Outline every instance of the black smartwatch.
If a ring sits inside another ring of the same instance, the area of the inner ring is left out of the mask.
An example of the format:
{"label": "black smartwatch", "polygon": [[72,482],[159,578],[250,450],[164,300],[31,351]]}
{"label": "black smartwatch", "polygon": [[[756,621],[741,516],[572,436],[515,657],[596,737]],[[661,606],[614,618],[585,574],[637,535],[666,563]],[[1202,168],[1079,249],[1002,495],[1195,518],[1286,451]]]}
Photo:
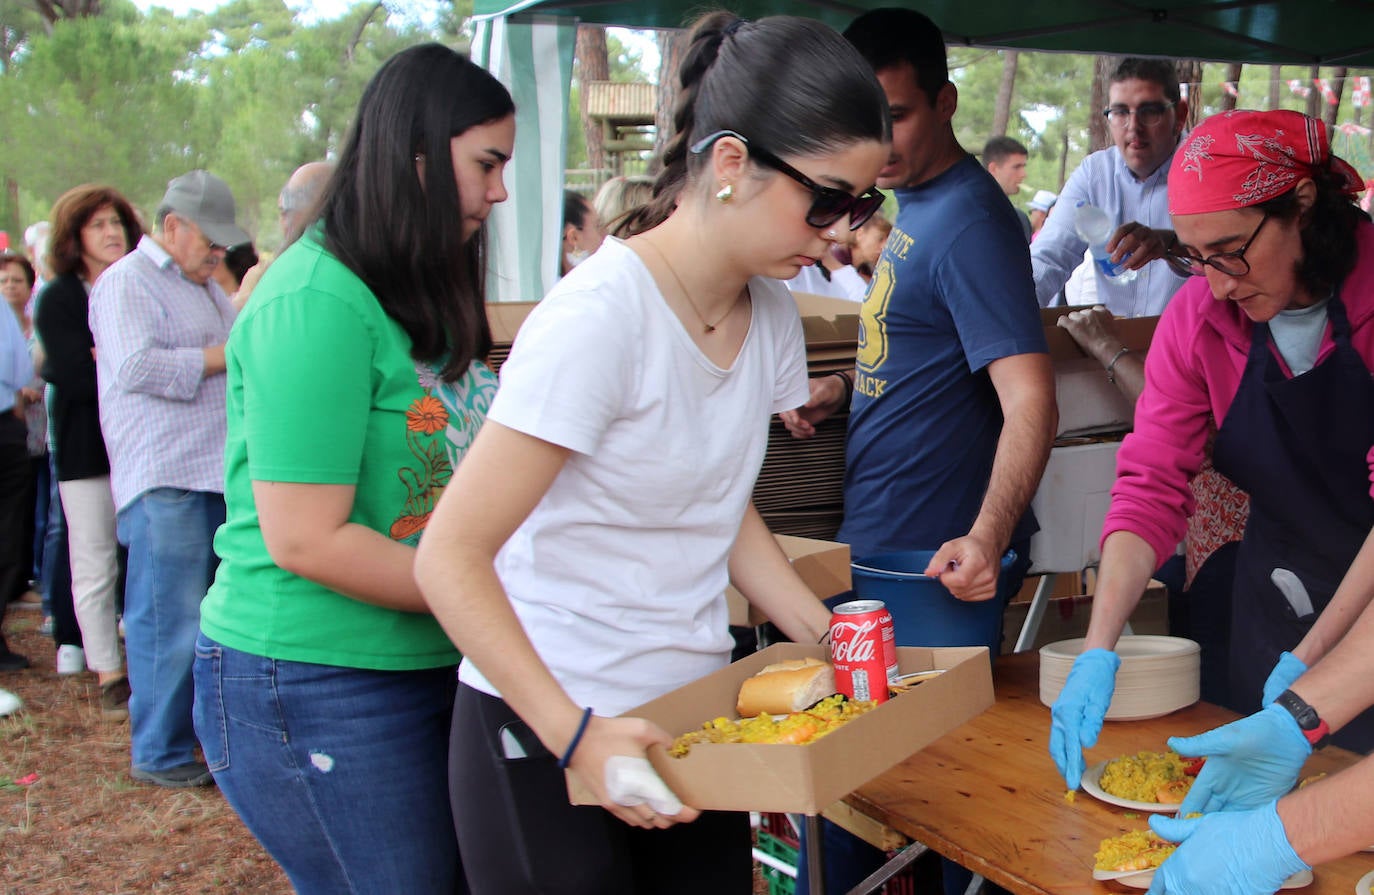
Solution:
{"label": "black smartwatch", "polygon": [[1330,729],[1326,721],[1320,718],[1315,708],[1310,705],[1291,690],[1284,690],[1275,701],[1293,716],[1304,736],[1309,742],[1314,750],[1326,746],[1330,736]]}

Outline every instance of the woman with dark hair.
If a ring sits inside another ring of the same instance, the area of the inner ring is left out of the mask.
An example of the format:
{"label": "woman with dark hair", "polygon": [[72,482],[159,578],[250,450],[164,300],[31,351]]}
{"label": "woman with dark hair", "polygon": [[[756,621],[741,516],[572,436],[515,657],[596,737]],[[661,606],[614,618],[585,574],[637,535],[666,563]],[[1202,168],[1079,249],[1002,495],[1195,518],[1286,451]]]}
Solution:
{"label": "woman with dark hair", "polygon": [[215,267],[212,276],[235,306],[240,309],[247,301],[238,299],[238,293],[248,271],[260,261],[259,256],[252,242],[246,242],[228,248],[221,263]]}
{"label": "woman with dark hair", "polygon": [[229,802],[302,893],[466,892],[446,791],[448,734],[458,654],[425,605],[411,573],[416,547],[436,501],[490,404],[496,381],[482,360],[491,343],[484,312],[482,226],[493,205],[506,199],[502,173],[514,147],[514,107],[507,89],[469,59],[435,43],[404,50],[385,62],[364,91],[352,129],[322,198],[322,216],[267,269],[227,343],[226,521],[214,543],[222,562],[203,605],[195,668],[195,725],[210,769]]}
{"label": "woman with dark hair", "polygon": [[587,198],[571,190],[564,190],[562,251],[560,259],[560,276],[566,276],[571,269],[587,259],[600,245],[606,235],[597,213]]}
{"label": "woman with dark hair", "polygon": [[[23,358],[25,374],[14,390],[2,396],[15,412],[5,411],[0,423],[0,442],[6,449],[7,468],[0,475],[0,612],[10,604],[38,610],[42,602],[41,596],[28,586],[35,560],[36,492],[41,479],[38,466],[46,461],[40,450],[44,420],[42,412],[42,382],[35,376],[34,343],[28,308],[35,280],[34,268],[24,255],[6,249],[0,251],[0,312],[9,316],[18,328],[19,342],[24,348]],[[16,446],[22,450],[22,456],[10,454]]]}
{"label": "woman with dark hair", "polygon": [[[1332,154],[1325,124],[1297,112],[1242,112],[1214,115],[1189,134],[1175,156],[1169,178],[1170,212],[1178,239],[1169,263],[1193,277],[1169,303],[1151,343],[1133,431],[1123,443],[1103,537],[1102,560],[1086,644],[1053,708],[1050,751],[1070,787],[1077,787],[1083,768],[1083,749],[1096,743],[1120,661],[1112,649],[1152,574],[1173,552],[1195,503],[1187,485],[1202,463],[1210,425],[1216,424],[1213,465],[1251,497],[1250,515],[1236,558],[1229,650],[1231,697],[1243,712],[1274,705],[1282,721],[1291,683],[1343,636],[1374,591],[1344,575],[1358,555],[1374,557],[1374,506],[1370,486],[1374,448],[1374,226],[1353,201],[1362,184],[1352,167]],[[1227,764],[1208,762],[1181,811],[1210,809],[1209,793],[1226,789]],[[1362,752],[1374,748],[1374,713],[1365,712],[1342,730],[1337,741]],[[1289,715],[1293,735],[1310,751]]]}
{"label": "woman with dark hair", "polygon": [[[685,52],[675,127],[651,205],[638,213],[627,240],[611,239],[559,283],[523,323],[486,424],[439,506],[417,559],[417,575],[428,603],[464,655],[454,716],[449,783],[469,882],[476,891],[510,893],[751,892],[749,818],[739,813],[705,812],[682,804],[650,767],[644,750],[669,736],[645,720],[615,715],[727,665],[732,648],[724,592],[730,581],[796,641],[815,643],[828,631],[829,612],[798,578],[750,502],[772,414],[808,399],[803,337],[796,307],[783,283],[876,211],[883,198],[872,185],[889,152],[890,124],[885,99],[872,71],[838,33],[815,21],[782,16],[749,23],[721,11],[698,21]],[[601,806],[571,807],[561,767],[574,768]]]}
{"label": "woman with dark hair", "polygon": [[[135,247],[144,232],[129,202],[113,188],[87,184],[70,189],[57,200],[51,216],[49,264],[54,276],[39,296],[36,327],[46,355],[42,372],[52,389],[49,411],[55,469],[66,530],[72,601],[84,652],[84,665],[99,675],[101,716],[111,720],[127,719],[130,690],[118,637],[119,565],[115,507],[111,489],[109,461],[100,425],[94,343],[88,317],[88,293],[100,274]],[[59,666],[63,652],[82,648],[69,645],[60,595],[54,596],[54,638],[59,642]]]}

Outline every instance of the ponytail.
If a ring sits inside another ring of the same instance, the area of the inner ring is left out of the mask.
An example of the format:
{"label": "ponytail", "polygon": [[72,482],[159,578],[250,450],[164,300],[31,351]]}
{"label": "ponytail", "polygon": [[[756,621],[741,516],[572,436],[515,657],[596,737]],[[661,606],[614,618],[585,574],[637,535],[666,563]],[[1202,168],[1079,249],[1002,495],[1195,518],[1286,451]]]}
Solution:
{"label": "ponytail", "polygon": [[694,130],[696,105],[702,80],[717,58],[728,30],[732,35],[745,22],[728,11],[715,11],[699,19],[688,38],[688,46],[679,70],[679,90],[673,112],[673,133],[664,150],[661,169],[654,183],[651,200],[628,215],[619,229],[627,237],[650,230],[666,220],[676,206],[678,198],[687,181],[690,137]]}
{"label": "ponytail", "polygon": [[666,145],[650,202],[631,213],[617,232],[628,237],[653,228],[673,214],[683,192],[698,171],[709,163],[709,154],[692,154],[690,147],[705,136],[724,129],[742,133],[752,144],[777,156],[818,154],[867,140],[890,140],[891,126],[886,99],[870,65],[838,32],[815,20],[789,16],[771,16],[752,23],[722,10],[701,17],[692,30],[679,72],[680,91],[674,108],[672,137]]}

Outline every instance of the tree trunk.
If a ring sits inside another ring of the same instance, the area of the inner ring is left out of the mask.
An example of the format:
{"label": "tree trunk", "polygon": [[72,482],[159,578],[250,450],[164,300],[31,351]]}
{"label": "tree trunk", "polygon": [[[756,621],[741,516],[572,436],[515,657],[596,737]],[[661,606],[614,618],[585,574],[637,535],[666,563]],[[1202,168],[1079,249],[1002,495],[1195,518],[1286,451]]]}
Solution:
{"label": "tree trunk", "polygon": [[1090,151],[1100,150],[1110,145],[1112,141],[1107,120],[1102,112],[1108,105],[1109,80],[1123,57],[1100,55],[1095,57],[1094,74],[1091,91],[1090,118],[1089,123]]}
{"label": "tree trunk", "polygon": [[1184,129],[1191,129],[1199,121],[1201,106],[1201,83],[1203,68],[1202,62],[1194,60],[1179,60],[1174,63],[1183,96],[1188,99],[1188,113],[1184,122]]}
{"label": "tree trunk", "polygon": [[1315,65],[1310,67],[1308,78],[1309,93],[1308,93],[1305,112],[1308,116],[1315,118],[1320,116],[1322,99],[1320,91],[1316,83],[1320,76],[1320,67]]}
{"label": "tree trunk", "polygon": [[[1223,75],[1224,81],[1235,86],[1238,91],[1243,68],[1243,64],[1228,64]],[[1237,107],[1238,97],[1232,94],[1224,89],[1221,101],[1221,111],[1231,111]]]}
{"label": "tree trunk", "polygon": [[598,172],[608,168],[603,132],[600,124],[588,115],[589,92],[588,84],[593,81],[609,81],[609,68],[607,42],[604,27],[581,25],[577,28],[575,54],[577,79],[580,85],[580,116],[586,147],[588,167]]}
{"label": "tree trunk", "polygon": [[376,2],[359,22],[350,40],[346,46],[344,56],[345,65],[350,66],[354,63],[357,46],[360,42],[368,24],[378,12],[384,9],[384,3]]}
{"label": "tree trunk", "polygon": [[1268,110],[1276,110],[1282,107],[1282,90],[1286,85],[1283,80],[1281,66],[1275,65],[1269,67],[1269,79]]}
{"label": "tree trunk", "polygon": [[1058,191],[1062,191],[1067,179],[1067,161],[1069,150],[1069,131],[1066,126],[1063,132],[1060,153],[1058,179]]}
{"label": "tree trunk", "polygon": [[685,32],[679,29],[658,31],[657,36],[660,58],[655,109],[655,137],[653,155],[648,173],[655,176],[661,169],[662,155],[674,132],[673,114],[676,101],[680,88],[679,71],[685,48]]}
{"label": "tree trunk", "polygon": [[1017,71],[1019,52],[1012,50],[1003,51],[1003,67],[997,95],[991,131],[991,136],[1006,136],[1009,124],[1010,113]]}
{"label": "tree trunk", "polygon": [[1343,94],[1344,87],[1348,72],[1347,67],[1337,67],[1333,69],[1330,85],[1334,95],[1335,103],[1327,103],[1323,97],[1323,117],[1329,132],[1334,130]]}

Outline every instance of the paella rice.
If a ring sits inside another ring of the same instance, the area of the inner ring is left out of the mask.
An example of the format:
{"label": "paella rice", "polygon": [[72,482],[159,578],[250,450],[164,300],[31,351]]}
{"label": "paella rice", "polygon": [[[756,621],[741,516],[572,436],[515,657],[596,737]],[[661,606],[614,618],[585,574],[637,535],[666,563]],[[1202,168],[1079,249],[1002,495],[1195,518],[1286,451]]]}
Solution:
{"label": "paella rice", "polygon": [[749,743],[804,744],[824,736],[850,720],[876,707],[876,703],[870,701],[850,700],[837,694],[828,697],[806,710],[777,717],[764,713],[751,718],[738,720],[720,717],[707,722],[699,729],[677,736],[668,753],[676,758],[686,756],[693,745],[704,743]]}
{"label": "paella rice", "polygon": [[1177,753],[1171,751],[1163,752],[1142,751],[1133,756],[1122,756],[1106,763],[1098,784],[1103,791],[1119,798],[1148,803],[1177,804],[1181,802],[1191,787],[1194,778],[1187,773],[1185,762]]}
{"label": "paella rice", "polygon": [[1159,866],[1177,848],[1176,844],[1162,839],[1149,830],[1138,830],[1102,840],[1095,855],[1095,866],[1096,870],[1119,872],[1148,870]]}

